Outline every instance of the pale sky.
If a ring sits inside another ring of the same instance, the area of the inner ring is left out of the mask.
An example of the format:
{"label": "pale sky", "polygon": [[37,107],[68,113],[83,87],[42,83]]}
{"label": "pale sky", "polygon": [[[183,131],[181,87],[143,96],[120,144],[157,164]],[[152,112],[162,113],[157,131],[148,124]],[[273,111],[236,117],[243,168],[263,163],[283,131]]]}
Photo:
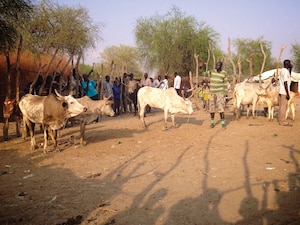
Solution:
{"label": "pale sky", "polygon": [[[123,45],[135,46],[134,28],[136,24],[136,20],[141,17],[148,18],[157,14],[164,15],[174,6],[187,16],[193,16],[200,22],[204,22],[216,31],[220,36],[220,41],[219,45],[223,51],[227,53],[227,41],[229,37],[232,41],[237,38],[256,39],[263,37],[263,39],[272,43],[272,56],[277,59],[283,43],[286,47],[282,56],[282,60],[292,57],[290,53],[291,44],[300,43],[300,0],[294,0],[225,0],[149,0],[151,1],[138,0],[59,0],[58,3],[70,6],[84,6],[89,12],[89,16],[93,19],[94,23],[106,23],[102,30],[102,35],[103,41],[98,42],[96,48],[89,51],[85,57],[85,63],[90,64],[100,62],[100,52],[107,47]],[[231,46],[233,52],[233,46]]]}

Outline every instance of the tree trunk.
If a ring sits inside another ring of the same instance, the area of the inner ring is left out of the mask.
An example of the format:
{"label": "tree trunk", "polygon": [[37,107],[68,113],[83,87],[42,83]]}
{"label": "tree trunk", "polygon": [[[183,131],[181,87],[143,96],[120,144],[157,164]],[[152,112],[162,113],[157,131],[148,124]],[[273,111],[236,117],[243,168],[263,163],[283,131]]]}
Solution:
{"label": "tree trunk", "polygon": [[[20,35],[20,39],[17,54],[16,71],[16,104],[18,104],[20,99],[20,80],[20,59],[22,48],[23,39],[22,35]],[[21,136],[20,127],[21,121],[19,117],[20,116],[15,115],[16,131],[16,136],[19,137]]]}
{"label": "tree trunk", "polygon": [[[196,63],[196,83],[198,86],[199,82],[198,78],[199,76],[199,60],[198,62],[199,55],[194,54],[194,58]],[[191,87],[192,89],[192,86]]]}
{"label": "tree trunk", "polygon": [[[7,75],[7,83],[6,88],[7,86],[6,95],[5,99],[9,99],[11,96],[11,67],[10,60],[9,51],[10,50],[6,49],[5,54],[7,66],[7,71],[6,69]],[[8,139],[9,121],[9,117],[5,117],[4,120],[3,131],[3,135],[4,141],[7,141]]]}
{"label": "tree trunk", "polygon": [[241,64],[240,56],[239,54],[237,65],[238,63],[238,78],[237,82],[240,83],[241,81],[241,73],[242,75]]}
{"label": "tree trunk", "polygon": [[83,96],[79,96],[80,91],[79,90],[80,85],[80,81],[79,77],[80,79],[79,70],[79,64],[83,54],[82,50],[81,50],[77,58],[77,60],[75,66],[76,83],[76,90],[75,97],[78,98]]}
{"label": "tree trunk", "polygon": [[279,64],[280,64],[283,51],[286,47],[287,46],[283,45],[282,44],[279,56],[277,62],[276,72],[275,76],[276,84],[278,83],[278,78]]}
{"label": "tree trunk", "polygon": [[262,43],[260,43],[260,47],[264,57],[263,59],[263,63],[262,64],[260,73],[259,78],[259,83],[262,83],[261,79],[261,75],[263,72],[265,64],[266,59],[266,55],[264,51],[264,49]]}
{"label": "tree trunk", "polygon": [[72,53],[69,58],[66,64],[63,68],[60,74],[59,87],[59,93],[63,94],[62,93],[62,86],[64,74],[66,70],[73,58],[74,54],[75,53]]}
{"label": "tree trunk", "polygon": [[235,85],[236,81],[236,70],[234,62],[232,58],[230,47],[230,38],[228,38],[228,55],[233,68],[233,82]]}

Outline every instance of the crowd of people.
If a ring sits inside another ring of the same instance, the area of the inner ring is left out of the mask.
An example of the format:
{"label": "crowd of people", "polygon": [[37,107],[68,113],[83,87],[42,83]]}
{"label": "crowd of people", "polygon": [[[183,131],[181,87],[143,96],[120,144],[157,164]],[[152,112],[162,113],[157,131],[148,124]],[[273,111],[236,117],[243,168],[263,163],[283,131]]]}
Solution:
{"label": "crowd of people", "polygon": [[[23,94],[29,93],[44,96],[54,92],[61,85],[62,92],[66,90],[73,92],[71,93],[79,92],[75,97],[87,96],[94,100],[98,100],[104,98],[109,98],[113,100],[113,107],[116,117],[122,113],[133,112],[136,114],[138,109],[137,104],[137,92],[139,88],[147,86],[155,88],[167,89],[171,86],[174,87],[178,95],[184,97],[182,93],[182,80],[180,75],[176,72],[173,73],[174,84],[169,85],[169,76],[165,75],[163,80],[161,74],[154,78],[145,73],[142,79],[136,79],[132,73],[125,73],[120,77],[115,77],[112,81],[110,75],[106,75],[104,80],[99,84],[90,78],[90,74],[94,71],[92,70],[87,74],[83,74],[82,78],[74,73],[69,77],[68,81],[61,81],[61,75],[56,73],[54,76],[47,76],[45,82],[41,75],[38,76],[32,87],[33,82],[29,82],[23,89]],[[216,113],[220,113],[221,125],[225,129],[225,121],[224,108],[226,103],[225,98],[228,92],[231,88],[227,78],[227,74],[222,68],[222,62],[217,62],[214,70],[209,71],[204,73],[206,78],[201,82],[199,90],[199,97],[204,109],[210,113],[211,129],[215,126],[214,118]],[[285,113],[287,106],[287,102],[290,98],[289,94],[290,90],[292,64],[290,60],[283,61],[284,68],[280,70],[279,77],[279,104],[278,121],[281,126],[290,126],[285,117]],[[148,107],[145,111],[150,112],[152,108]]]}
{"label": "crowd of people", "polygon": [[[113,100],[113,107],[116,117],[122,113],[133,112],[136,114],[138,109],[137,104],[137,92],[139,88],[147,86],[155,88],[168,89],[171,85],[169,83],[169,75],[165,75],[163,80],[161,75],[158,75],[155,79],[147,74],[149,73],[145,73],[142,79],[135,78],[133,73],[125,73],[120,77],[113,78],[109,75],[106,75],[103,81],[98,83],[94,80],[90,78],[93,71],[92,69],[88,74],[78,75],[75,73],[67,78],[67,81],[61,79],[61,75],[57,73],[46,76],[45,83],[43,78],[40,74],[32,87],[32,82],[27,83],[23,90],[23,94],[31,93],[37,95],[45,96],[50,93],[54,93],[55,89],[60,90],[62,94],[68,94],[72,92],[74,97],[80,97],[87,96],[94,100],[106,98]],[[174,86],[178,94],[180,95],[181,78],[177,72],[174,72]],[[150,107],[148,107],[146,111],[150,112]]]}

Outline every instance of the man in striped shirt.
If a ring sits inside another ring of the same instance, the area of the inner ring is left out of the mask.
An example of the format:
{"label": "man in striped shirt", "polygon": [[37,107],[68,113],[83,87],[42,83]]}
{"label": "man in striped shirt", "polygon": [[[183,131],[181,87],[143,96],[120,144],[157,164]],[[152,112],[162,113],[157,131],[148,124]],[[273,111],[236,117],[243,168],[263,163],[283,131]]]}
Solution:
{"label": "man in striped shirt", "polygon": [[216,65],[215,70],[208,72],[208,74],[210,78],[210,93],[211,95],[209,101],[209,109],[210,113],[211,123],[210,128],[214,128],[215,124],[214,121],[215,113],[218,112],[220,113],[221,124],[223,129],[225,129],[225,116],[224,114],[225,100],[224,98],[228,91],[227,86],[228,79],[227,78],[227,73],[223,70],[222,69],[223,63],[221,62],[217,62]]}

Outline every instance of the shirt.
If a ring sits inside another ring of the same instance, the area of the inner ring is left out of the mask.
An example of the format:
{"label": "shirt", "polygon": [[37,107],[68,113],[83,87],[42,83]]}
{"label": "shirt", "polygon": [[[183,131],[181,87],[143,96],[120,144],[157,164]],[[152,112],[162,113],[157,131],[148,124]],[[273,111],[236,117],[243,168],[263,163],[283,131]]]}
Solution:
{"label": "shirt", "polygon": [[166,79],[164,79],[161,83],[159,88],[162,89],[168,89],[168,80]]}
{"label": "shirt", "polygon": [[174,80],[174,88],[176,89],[180,89],[181,83],[181,77],[178,75],[177,74]]}
{"label": "shirt", "polygon": [[289,70],[285,68],[281,68],[283,69],[280,69],[279,74],[279,94],[286,95],[287,95],[284,85],[285,80],[287,82],[288,90],[289,92],[290,90],[291,78]]}
{"label": "shirt", "polygon": [[116,99],[120,99],[120,87],[115,85],[112,87],[114,98]]}
{"label": "shirt", "polygon": [[210,78],[210,93],[213,94],[225,94],[228,92],[227,85],[228,80],[227,77],[227,73],[223,70],[219,72],[218,72],[215,70],[211,71],[208,74]]}
{"label": "shirt", "polygon": [[111,97],[113,96],[113,92],[112,87],[113,87],[111,82],[104,81],[103,84],[103,88],[104,94],[106,98]]}
{"label": "shirt", "polygon": [[143,85],[141,86],[151,86],[152,82],[151,82],[150,78],[145,78],[147,79],[142,80],[141,84]]}
{"label": "shirt", "polygon": [[[88,90],[86,92],[86,96],[91,97],[92,97],[98,94],[98,92],[95,88],[97,83],[93,80],[89,80],[88,83]],[[82,88],[85,89],[86,89],[87,85],[87,82],[86,81],[82,81]]]}

